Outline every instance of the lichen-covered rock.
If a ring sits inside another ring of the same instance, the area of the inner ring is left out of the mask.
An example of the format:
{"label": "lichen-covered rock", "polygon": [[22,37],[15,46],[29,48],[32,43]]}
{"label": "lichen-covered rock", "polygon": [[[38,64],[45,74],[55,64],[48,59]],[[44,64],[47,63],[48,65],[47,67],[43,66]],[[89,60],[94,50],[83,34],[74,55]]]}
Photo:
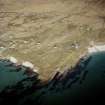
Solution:
{"label": "lichen-covered rock", "polygon": [[1,59],[0,62],[0,103],[1,105],[5,104],[10,105],[8,104],[15,105],[63,105],[67,104],[67,103],[72,105],[77,104],[88,104],[88,105],[92,104],[92,105],[99,102],[104,102],[105,92],[105,52],[101,52],[97,53],[94,53],[83,57],[79,60],[75,66],[69,69],[62,73],[58,72],[54,75],[54,77],[46,82],[42,82],[44,81],[38,79],[38,74],[29,70],[29,68],[24,67],[20,65],[16,65],[7,60]]}

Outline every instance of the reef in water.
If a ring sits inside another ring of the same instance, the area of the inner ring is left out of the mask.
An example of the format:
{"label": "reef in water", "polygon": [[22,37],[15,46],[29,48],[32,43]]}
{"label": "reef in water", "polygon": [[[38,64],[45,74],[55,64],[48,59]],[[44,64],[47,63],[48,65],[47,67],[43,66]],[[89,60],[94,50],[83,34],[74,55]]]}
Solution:
{"label": "reef in water", "polygon": [[99,53],[95,53],[89,54],[79,59],[79,60],[75,66],[67,70],[65,70],[62,74],[59,70],[54,76],[46,81],[39,79],[39,74],[33,71],[31,68],[20,65],[15,64],[17,63],[12,63],[10,60],[6,59],[0,59],[0,105],[67,105],[76,105],[74,104],[93,105],[99,102],[99,105],[100,105],[103,101],[105,105],[104,99],[105,95],[105,52],[97,52]]}

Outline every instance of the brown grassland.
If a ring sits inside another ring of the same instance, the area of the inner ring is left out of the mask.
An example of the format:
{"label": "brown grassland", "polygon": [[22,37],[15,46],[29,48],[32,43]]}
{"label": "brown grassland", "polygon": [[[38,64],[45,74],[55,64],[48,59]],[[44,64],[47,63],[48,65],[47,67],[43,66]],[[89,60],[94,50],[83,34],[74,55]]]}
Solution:
{"label": "brown grassland", "polygon": [[[42,77],[47,77],[51,75],[56,70],[60,70],[62,71],[71,66],[75,64],[75,62],[80,58],[78,57],[87,51],[87,47],[92,39],[96,43],[100,42],[103,43],[105,42],[105,7],[104,9],[105,0],[0,0],[0,53],[1,57],[12,56],[16,57],[20,62],[23,61],[27,61],[27,60],[31,62],[38,68],[40,73]],[[77,44],[79,48],[75,48],[75,44]]]}

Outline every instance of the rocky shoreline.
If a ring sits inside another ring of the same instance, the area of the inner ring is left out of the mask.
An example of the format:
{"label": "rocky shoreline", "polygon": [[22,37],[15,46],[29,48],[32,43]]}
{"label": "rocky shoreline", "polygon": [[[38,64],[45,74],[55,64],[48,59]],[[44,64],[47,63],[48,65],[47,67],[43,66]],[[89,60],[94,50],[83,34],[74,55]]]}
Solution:
{"label": "rocky shoreline", "polygon": [[[86,100],[88,104],[96,101],[95,98],[98,99],[101,93],[104,95],[105,95],[103,92],[105,89],[105,85],[103,84],[105,81],[105,74],[104,76],[105,70],[105,63],[104,65],[105,57],[105,52],[96,52],[98,53],[89,54],[79,59],[79,60],[75,66],[67,70],[66,70],[62,73],[59,71],[55,73],[55,75],[46,81],[39,79],[39,74],[35,72],[33,72],[31,68],[20,65],[18,65],[18,66],[9,60],[7,59],[1,59],[0,62],[0,81],[1,79],[0,86],[0,104],[10,105],[30,105],[28,104],[35,105],[63,105],[67,102],[66,101],[72,104],[73,105],[78,102],[83,103],[85,103]],[[62,100],[62,101],[59,100],[63,99]],[[93,90],[94,88],[94,92]],[[89,94],[89,98],[88,96]],[[91,99],[92,97],[92,101]]]}

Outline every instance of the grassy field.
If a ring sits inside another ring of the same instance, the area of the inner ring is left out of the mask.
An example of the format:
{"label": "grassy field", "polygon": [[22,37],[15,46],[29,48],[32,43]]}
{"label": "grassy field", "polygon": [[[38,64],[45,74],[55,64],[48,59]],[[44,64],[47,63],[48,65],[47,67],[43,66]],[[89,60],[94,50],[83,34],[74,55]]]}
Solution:
{"label": "grassy field", "polygon": [[[97,43],[98,42],[104,43],[105,39],[105,10],[103,4],[104,4],[103,0],[100,1],[102,2],[97,2],[97,0],[44,0],[0,0],[0,55],[3,56],[13,56],[17,58],[20,62],[24,61],[28,61],[27,60],[31,62],[38,68],[40,73],[42,77],[47,77],[51,75],[56,71],[54,70],[60,70],[62,71],[67,68],[68,68],[76,63],[75,62],[79,59],[79,56],[83,54],[87,51],[87,47],[92,40]],[[78,44],[78,48],[76,49],[74,44]]]}

